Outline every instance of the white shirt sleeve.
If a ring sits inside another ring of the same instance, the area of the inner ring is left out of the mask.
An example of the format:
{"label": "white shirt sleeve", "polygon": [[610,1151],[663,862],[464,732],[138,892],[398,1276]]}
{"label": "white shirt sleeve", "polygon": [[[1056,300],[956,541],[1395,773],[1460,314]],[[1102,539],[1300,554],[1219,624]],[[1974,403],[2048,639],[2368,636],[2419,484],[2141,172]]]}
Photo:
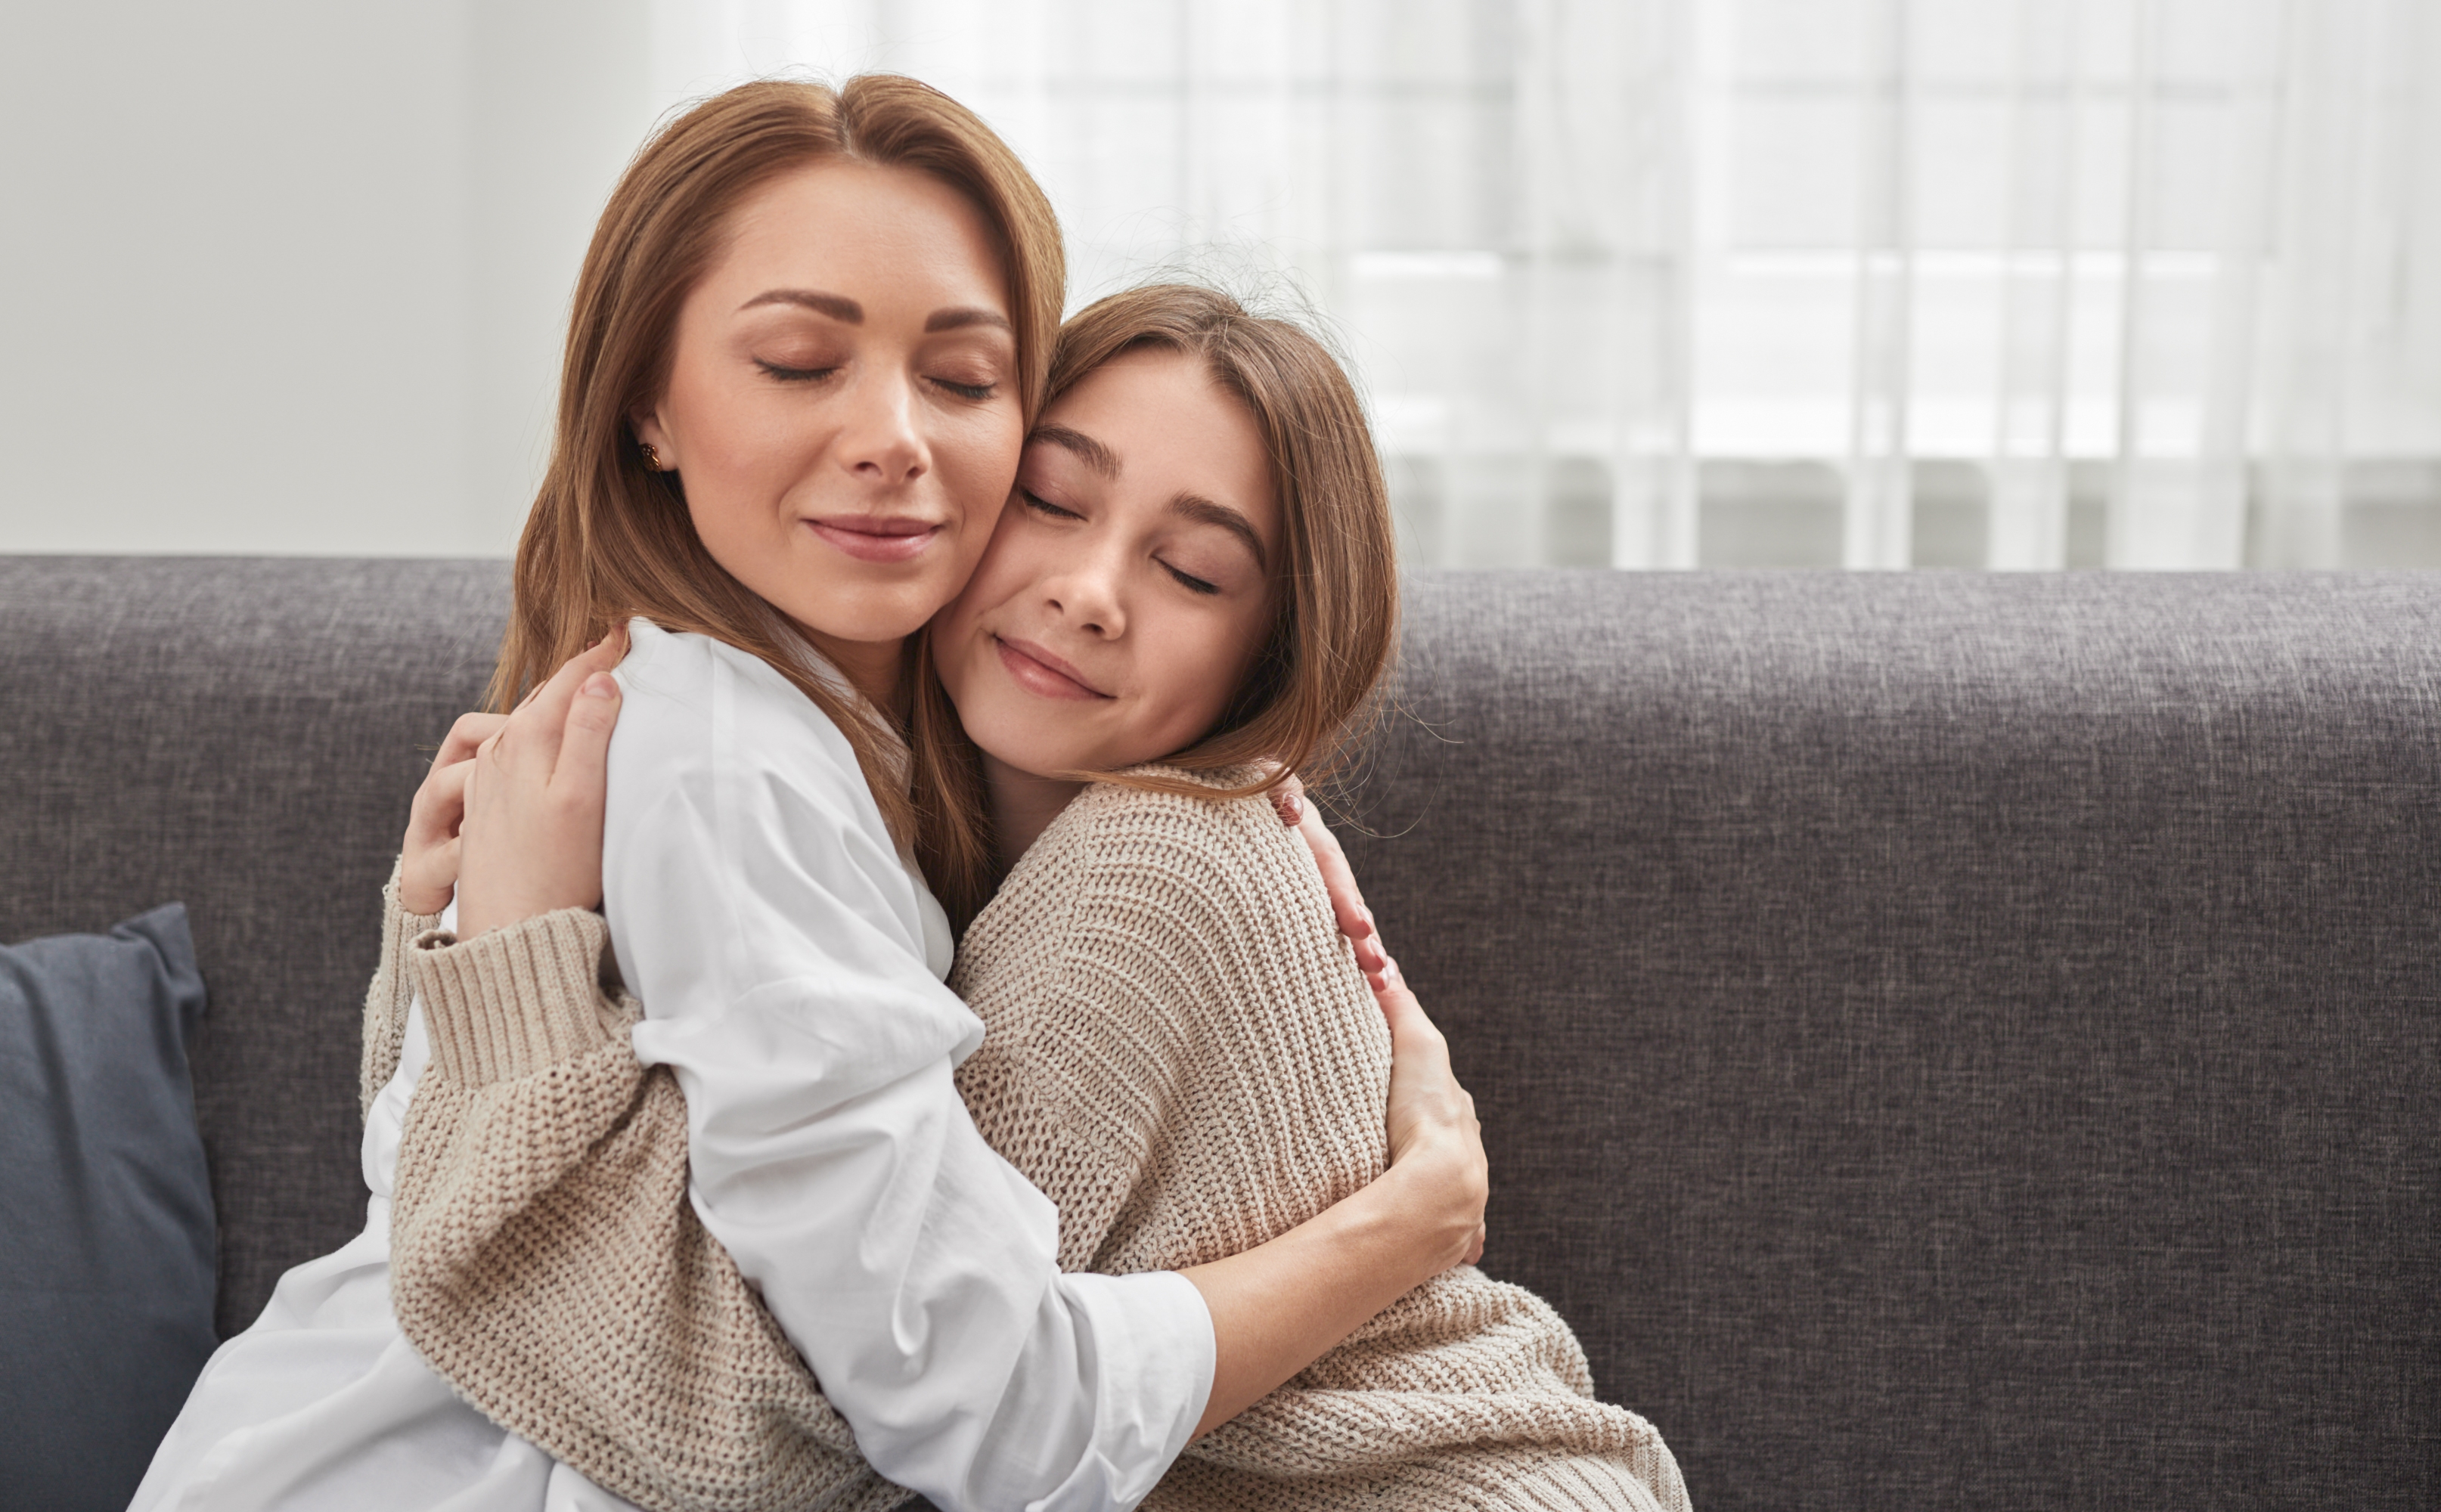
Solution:
{"label": "white shirt sleeve", "polygon": [[1215,1361],[1210,1317],[1193,1285],[1170,1271],[1117,1278],[1057,1270],[1057,1211],[982,1139],[955,1090],[951,1070],[982,1041],[982,1023],[940,981],[949,963],[947,921],[894,845],[841,732],[770,667],[730,647],[638,623],[620,676],[625,694],[609,758],[605,858],[606,908],[621,974],[646,1006],[633,1037],[641,1060],[672,1067],[688,1100],[693,1202],[844,1416],[875,1468],[951,1512],[1130,1508],[1147,1495],[1184,1446],[1206,1403]]}

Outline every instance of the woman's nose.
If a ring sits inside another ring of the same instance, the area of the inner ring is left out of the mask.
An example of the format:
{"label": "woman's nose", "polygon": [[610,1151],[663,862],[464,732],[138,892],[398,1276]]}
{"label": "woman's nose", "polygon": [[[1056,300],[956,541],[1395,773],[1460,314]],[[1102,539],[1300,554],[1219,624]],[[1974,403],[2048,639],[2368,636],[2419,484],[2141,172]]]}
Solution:
{"label": "woman's nose", "polygon": [[841,464],[859,480],[884,487],[904,487],[929,472],[929,449],[916,423],[915,396],[904,374],[872,374],[854,386],[848,397],[849,412],[839,441]]}

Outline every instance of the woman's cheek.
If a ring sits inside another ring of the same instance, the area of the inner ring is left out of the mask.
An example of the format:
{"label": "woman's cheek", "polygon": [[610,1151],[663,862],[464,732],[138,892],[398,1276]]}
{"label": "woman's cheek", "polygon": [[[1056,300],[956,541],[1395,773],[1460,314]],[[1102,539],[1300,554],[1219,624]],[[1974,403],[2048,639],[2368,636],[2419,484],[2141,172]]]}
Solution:
{"label": "woman's cheek", "polygon": [[1022,415],[1012,406],[996,403],[944,411],[938,432],[944,443],[983,470],[1003,475],[1003,487],[1013,485],[1022,454],[1024,430]]}
{"label": "woman's cheek", "polygon": [[986,536],[1009,513],[1009,501],[1015,485],[1017,451],[1012,445],[1000,455],[961,456],[945,467],[942,482],[979,536]]}

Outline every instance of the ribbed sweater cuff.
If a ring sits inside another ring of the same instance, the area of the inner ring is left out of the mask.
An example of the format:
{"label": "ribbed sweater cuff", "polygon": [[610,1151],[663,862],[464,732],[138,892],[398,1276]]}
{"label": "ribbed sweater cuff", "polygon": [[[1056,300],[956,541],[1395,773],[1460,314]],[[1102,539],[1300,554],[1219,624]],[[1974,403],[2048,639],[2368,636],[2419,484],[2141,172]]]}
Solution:
{"label": "ribbed sweater cuff", "polygon": [[435,1066],[461,1086],[477,1087],[530,1075],[617,1041],[623,1032],[606,1019],[597,983],[598,965],[606,938],[606,923],[591,911],[570,909],[536,916],[462,943],[442,930],[424,933],[410,953],[417,986],[423,997]]}
{"label": "ribbed sweater cuff", "polygon": [[407,909],[401,899],[404,854],[394,863],[393,870],[383,889],[386,928],[385,945],[407,946],[419,935],[438,927],[442,914],[419,914]]}

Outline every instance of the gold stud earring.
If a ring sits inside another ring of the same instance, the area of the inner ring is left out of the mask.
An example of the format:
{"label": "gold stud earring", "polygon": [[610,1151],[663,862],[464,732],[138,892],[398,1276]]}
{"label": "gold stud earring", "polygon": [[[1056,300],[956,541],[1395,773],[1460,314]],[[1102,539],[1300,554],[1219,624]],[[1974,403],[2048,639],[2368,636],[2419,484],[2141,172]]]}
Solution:
{"label": "gold stud earring", "polygon": [[649,443],[639,443],[644,468],[649,472],[660,473],[666,470],[659,456],[655,447]]}

